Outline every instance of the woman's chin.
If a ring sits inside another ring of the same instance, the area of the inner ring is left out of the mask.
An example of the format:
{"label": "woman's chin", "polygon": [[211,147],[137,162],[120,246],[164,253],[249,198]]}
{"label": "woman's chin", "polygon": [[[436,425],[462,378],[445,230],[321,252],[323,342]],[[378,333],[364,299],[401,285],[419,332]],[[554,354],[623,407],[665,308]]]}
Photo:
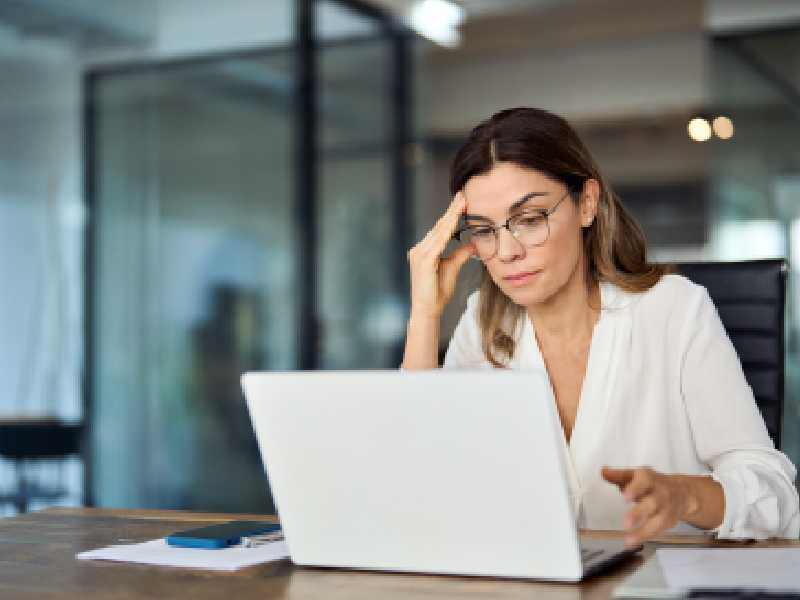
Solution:
{"label": "woman's chin", "polygon": [[545,300],[548,296],[545,292],[545,286],[541,285],[541,282],[536,282],[527,285],[518,287],[506,285],[501,286],[501,291],[515,304],[521,306],[528,306],[539,303]]}

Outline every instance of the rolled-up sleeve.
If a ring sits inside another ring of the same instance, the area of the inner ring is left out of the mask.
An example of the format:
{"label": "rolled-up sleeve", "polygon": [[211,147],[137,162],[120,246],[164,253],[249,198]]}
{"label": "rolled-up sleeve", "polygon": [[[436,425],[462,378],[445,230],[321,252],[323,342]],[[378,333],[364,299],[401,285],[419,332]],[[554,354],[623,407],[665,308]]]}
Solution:
{"label": "rolled-up sleeve", "polygon": [[723,522],[713,531],[719,538],[762,539],[773,537],[797,538],[800,534],[800,518],[797,489],[794,484],[796,469],[789,459],[775,448],[768,434],[751,389],[744,376],[738,356],[705,289],[698,286],[682,330],[681,392],[690,422],[698,456],[712,470],[712,477],[724,488],[725,506]]}
{"label": "rolled-up sleeve", "polygon": [[765,455],[760,451],[737,450],[731,453],[731,457],[723,457],[717,461],[712,477],[722,485],[725,496],[725,511],[723,523],[714,531],[719,538],[740,538],[765,539],[769,537],[797,538],[800,533],[800,515],[797,508],[798,504],[797,491],[792,482],[796,470],[784,455],[775,451]]}

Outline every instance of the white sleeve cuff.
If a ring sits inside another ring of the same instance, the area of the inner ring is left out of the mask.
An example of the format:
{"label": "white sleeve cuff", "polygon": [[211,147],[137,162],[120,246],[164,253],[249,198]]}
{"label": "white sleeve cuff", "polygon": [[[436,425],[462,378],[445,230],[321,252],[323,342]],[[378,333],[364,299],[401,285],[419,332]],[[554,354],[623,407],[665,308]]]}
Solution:
{"label": "white sleeve cuff", "polygon": [[770,478],[759,476],[757,465],[740,465],[736,467],[712,474],[712,478],[722,486],[725,500],[725,505],[723,521],[713,532],[720,539],[753,539],[760,540],[778,536],[797,537],[797,533],[793,531],[797,525],[797,514],[787,516],[791,517],[789,527],[781,524],[782,512],[796,513],[796,506],[781,506],[779,492],[770,485]]}

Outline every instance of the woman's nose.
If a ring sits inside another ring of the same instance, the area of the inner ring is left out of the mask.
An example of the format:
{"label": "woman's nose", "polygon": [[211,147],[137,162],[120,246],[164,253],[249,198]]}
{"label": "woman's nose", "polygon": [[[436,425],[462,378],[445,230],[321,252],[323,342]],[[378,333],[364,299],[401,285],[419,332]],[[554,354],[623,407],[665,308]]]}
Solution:
{"label": "woman's nose", "polygon": [[497,230],[497,257],[504,262],[510,262],[525,257],[525,248],[511,233],[507,228],[502,227]]}

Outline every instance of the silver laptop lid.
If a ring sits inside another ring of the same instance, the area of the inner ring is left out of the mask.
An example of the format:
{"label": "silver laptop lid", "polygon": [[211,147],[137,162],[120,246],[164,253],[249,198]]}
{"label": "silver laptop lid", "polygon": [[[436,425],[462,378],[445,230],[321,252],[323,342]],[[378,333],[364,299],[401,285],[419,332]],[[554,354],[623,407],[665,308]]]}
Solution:
{"label": "silver laptop lid", "polygon": [[292,559],[296,564],[386,570],[535,578],[576,581],[582,576],[577,532],[562,462],[560,426],[545,375],[535,371],[434,371],[420,372],[377,371],[363,372],[248,373],[241,378],[249,409]]}

